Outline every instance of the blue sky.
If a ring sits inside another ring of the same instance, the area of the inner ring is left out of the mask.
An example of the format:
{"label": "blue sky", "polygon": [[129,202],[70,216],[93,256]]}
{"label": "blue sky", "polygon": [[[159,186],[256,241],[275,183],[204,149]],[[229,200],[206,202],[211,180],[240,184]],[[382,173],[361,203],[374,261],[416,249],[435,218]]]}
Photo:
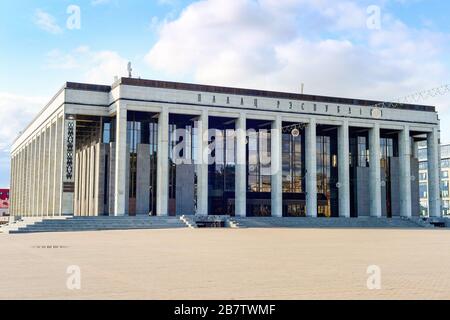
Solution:
{"label": "blue sky", "polygon": [[[450,24],[448,20],[450,2],[434,0],[372,0],[368,1],[332,0],[209,0],[199,1],[165,0],[146,1],[142,0],[22,0],[0,2],[0,38],[3,44],[0,53],[0,133],[4,141],[0,141],[0,186],[9,186],[9,146],[14,138],[65,81],[78,81],[111,84],[115,75],[124,76],[126,72],[126,61],[132,61],[136,76],[150,78],[280,90],[297,91],[303,81],[307,93],[390,100],[450,82]],[[448,96],[421,103],[438,105],[444,129],[450,120],[450,100]],[[71,4],[80,7],[80,29],[68,29],[66,23],[70,16],[66,11]],[[380,28],[368,28],[367,21],[375,17],[367,9],[374,4],[380,11]],[[450,142],[450,135],[443,129],[443,142]]]}

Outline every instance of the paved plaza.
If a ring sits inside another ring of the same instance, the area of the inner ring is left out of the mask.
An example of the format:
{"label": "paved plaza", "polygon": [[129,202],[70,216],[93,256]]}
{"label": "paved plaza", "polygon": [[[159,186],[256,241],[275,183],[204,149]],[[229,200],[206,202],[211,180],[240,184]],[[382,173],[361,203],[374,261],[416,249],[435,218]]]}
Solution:
{"label": "paved plaza", "polygon": [[[163,230],[65,233],[17,235],[0,235],[1,268],[0,299],[360,299],[450,299],[450,232],[446,230],[372,230],[312,229],[223,229],[211,230],[172,229]],[[367,268],[372,265],[380,266],[381,274],[381,290],[371,290],[367,289]],[[81,289],[68,290],[67,281],[73,274],[66,274],[69,266],[79,266]]]}

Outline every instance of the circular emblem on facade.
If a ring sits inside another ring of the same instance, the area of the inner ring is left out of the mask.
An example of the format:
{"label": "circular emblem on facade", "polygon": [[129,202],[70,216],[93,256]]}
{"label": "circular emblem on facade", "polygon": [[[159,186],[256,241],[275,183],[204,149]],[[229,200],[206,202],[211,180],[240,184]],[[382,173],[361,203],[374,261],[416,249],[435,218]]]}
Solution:
{"label": "circular emblem on facade", "polygon": [[255,172],[255,166],[254,165],[250,165],[249,167],[249,171],[253,172],[254,170]]}
{"label": "circular emblem on facade", "polygon": [[341,185],[338,181],[338,183],[336,183],[336,187],[339,188],[341,187]]}
{"label": "circular emblem on facade", "polygon": [[300,133],[299,129],[296,128],[292,130],[291,133],[293,137],[297,137],[301,134]]}
{"label": "circular emblem on facade", "polygon": [[375,118],[381,118],[382,114],[381,109],[379,108],[374,108],[372,111],[372,117]]}
{"label": "circular emblem on facade", "polygon": [[381,187],[385,187],[386,186],[386,182],[384,181],[385,180],[381,181]]}
{"label": "circular emblem on facade", "polygon": [[416,181],[416,176],[412,175],[411,177],[411,181],[414,181],[412,182]]}

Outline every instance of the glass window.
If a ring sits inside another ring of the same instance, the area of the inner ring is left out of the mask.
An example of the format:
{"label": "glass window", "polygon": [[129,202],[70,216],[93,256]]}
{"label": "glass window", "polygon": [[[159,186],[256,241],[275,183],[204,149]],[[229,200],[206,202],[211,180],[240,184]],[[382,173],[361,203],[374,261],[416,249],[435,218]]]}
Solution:
{"label": "glass window", "polygon": [[421,183],[419,184],[419,188],[420,198],[426,199],[427,197],[428,199],[428,188],[427,183]]}
{"label": "glass window", "polygon": [[419,174],[419,180],[422,181],[427,181],[427,173],[425,172],[423,172]]}

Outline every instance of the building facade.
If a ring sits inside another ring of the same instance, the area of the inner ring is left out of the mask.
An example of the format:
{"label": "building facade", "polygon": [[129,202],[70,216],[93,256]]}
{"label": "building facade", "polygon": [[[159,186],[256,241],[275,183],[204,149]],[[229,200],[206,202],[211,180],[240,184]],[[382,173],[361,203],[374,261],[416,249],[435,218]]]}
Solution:
{"label": "building facade", "polygon": [[9,214],[9,189],[0,189],[0,217],[8,216]]}
{"label": "building facade", "polygon": [[111,86],[67,83],[16,140],[12,146],[11,211],[14,216],[40,216],[49,217],[63,215],[87,216],[156,215],[161,216],[191,214],[202,215],[346,217],[412,217],[420,215],[418,143],[426,140],[430,183],[428,193],[430,216],[441,217],[439,182],[440,167],[439,156],[440,120],[433,106],[383,104],[381,109],[375,101],[339,98],[127,78],[122,78]]}
{"label": "building facade", "polygon": [[[450,216],[450,203],[449,186],[450,164],[450,145],[441,145],[440,151],[441,157],[441,169],[440,184],[442,203],[442,216]],[[420,194],[421,216],[428,216],[428,189],[429,191],[428,176],[427,147],[425,143],[421,142],[419,145],[419,164],[420,190]]]}

